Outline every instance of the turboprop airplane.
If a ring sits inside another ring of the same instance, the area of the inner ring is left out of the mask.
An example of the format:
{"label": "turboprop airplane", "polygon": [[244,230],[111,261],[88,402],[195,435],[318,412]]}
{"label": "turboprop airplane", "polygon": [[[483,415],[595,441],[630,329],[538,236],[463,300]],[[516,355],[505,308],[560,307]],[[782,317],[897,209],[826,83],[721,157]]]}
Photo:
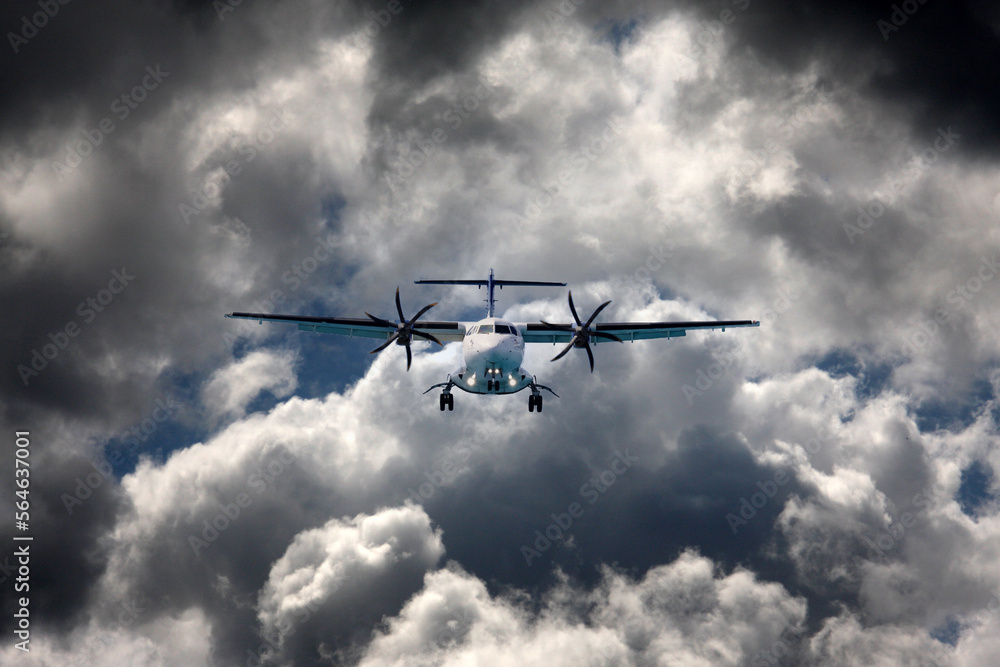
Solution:
{"label": "turboprop airplane", "polygon": [[526,343],[567,343],[551,361],[557,361],[574,348],[586,350],[592,373],[595,361],[590,345],[609,341],[620,342],[685,336],[687,331],[759,326],[759,321],[746,320],[607,323],[594,324],[595,319],[612,301],[603,302],[585,322],[578,315],[570,291],[567,300],[575,323],[515,323],[495,316],[495,290],[507,286],[566,286],[564,282],[497,280],[492,269],[487,280],[416,280],[415,284],[486,286],[488,292],[486,317],[476,322],[454,321],[418,321],[436,302],[425,306],[409,320],[404,316],[397,287],[395,298],[398,320],[391,321],[366,313],[367,318],[320,317],[238,312],[228,313],[226,317],[252,320],[296,324],[299,330],[386,340],[370,353],[378,353],[394,342],[406,349],[407,372],[412,362],[411,343],[417,338],[441,345],[445,342],[462,342],[463,366],[448,376],[447,381],[434,385],[423,393],[442,387],[439,403],[440,411],[454,409],[454,387],[473,394],[507,395],[529,388],[528,411],[543,410],[542,389],[558,396],[551,388],[537,382],[535,376],[521,366]]}

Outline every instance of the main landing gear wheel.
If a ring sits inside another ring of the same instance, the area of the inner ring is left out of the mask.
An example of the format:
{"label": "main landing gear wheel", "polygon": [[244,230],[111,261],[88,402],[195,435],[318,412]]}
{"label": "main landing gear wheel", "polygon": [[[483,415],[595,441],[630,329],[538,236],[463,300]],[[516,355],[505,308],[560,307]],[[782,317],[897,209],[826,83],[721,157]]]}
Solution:
{"label": "main landing gear wheel", "polygon": [[442,393],[439,398],[439,406],[441,411],[443,411],[447,408],[449,411],[453,411],[454,407],[454,395],[450,394],[446,394]]}
{"label": "main landing gear wheel", "polygon": [[542,396],[540,395],[529,395],[528,408],[529,412],[534,412],[536,408],[539,413],[542,412],[543,406]]}

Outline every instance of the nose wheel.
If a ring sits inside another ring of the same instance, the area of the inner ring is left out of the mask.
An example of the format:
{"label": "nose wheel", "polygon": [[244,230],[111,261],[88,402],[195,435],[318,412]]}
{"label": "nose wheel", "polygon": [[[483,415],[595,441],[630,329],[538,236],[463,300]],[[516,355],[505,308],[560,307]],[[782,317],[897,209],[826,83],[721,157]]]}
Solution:
{"label": "nose wheel", "polygon": [[439,406],[441,412],[446,410],[453,411],[454,407],[454,397],[451,393],[451,389],[454,385],[449,374],[447,382],[436,384],[427,389],[424,393],[425,394],[436,388],[443,387],[442,392],[439,397]]}

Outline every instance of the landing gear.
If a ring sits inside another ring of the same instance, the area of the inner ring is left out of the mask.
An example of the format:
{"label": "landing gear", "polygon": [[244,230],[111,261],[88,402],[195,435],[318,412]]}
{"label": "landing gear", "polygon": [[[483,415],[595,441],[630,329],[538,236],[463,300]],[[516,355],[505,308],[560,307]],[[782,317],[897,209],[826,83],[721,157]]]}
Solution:
{"label": "landing gear", "polygon": [[494,381],[490,378],[487,382],[487,392],[492,392],[494,389]]}
{"label": "landing gear", "polygon": [[528,407],[529,412],[534,412],[537,407],[537,412],[541,413],[543,409],[543,397],[540,390],[544,390],[548,391],[558,398],[558,395],[550,388],[532,381],[529,385],[531,392],[529,396]]}
{"label": "landing gear", "polygon": [[451,388],[456,384],[451,380],[451,376],[449,374],[447,382],[434,384],[423,393],[425,394],[436,388],[443,387],[442,392],[439,397],[439,405],[440,411],[445,411],[446,407],[449,411],[453,411],[454,407],[454,397],[451,393]]}

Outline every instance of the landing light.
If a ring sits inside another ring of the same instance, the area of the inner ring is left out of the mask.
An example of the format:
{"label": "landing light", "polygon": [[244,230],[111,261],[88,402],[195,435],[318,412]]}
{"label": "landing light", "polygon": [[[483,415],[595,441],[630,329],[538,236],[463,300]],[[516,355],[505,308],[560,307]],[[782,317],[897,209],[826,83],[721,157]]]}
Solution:
{"label": "landing light", "polygon": [[475,383],[475,373],[472,373],[474,374],[468,378],[467,383],[469,386],[473,386]]}

